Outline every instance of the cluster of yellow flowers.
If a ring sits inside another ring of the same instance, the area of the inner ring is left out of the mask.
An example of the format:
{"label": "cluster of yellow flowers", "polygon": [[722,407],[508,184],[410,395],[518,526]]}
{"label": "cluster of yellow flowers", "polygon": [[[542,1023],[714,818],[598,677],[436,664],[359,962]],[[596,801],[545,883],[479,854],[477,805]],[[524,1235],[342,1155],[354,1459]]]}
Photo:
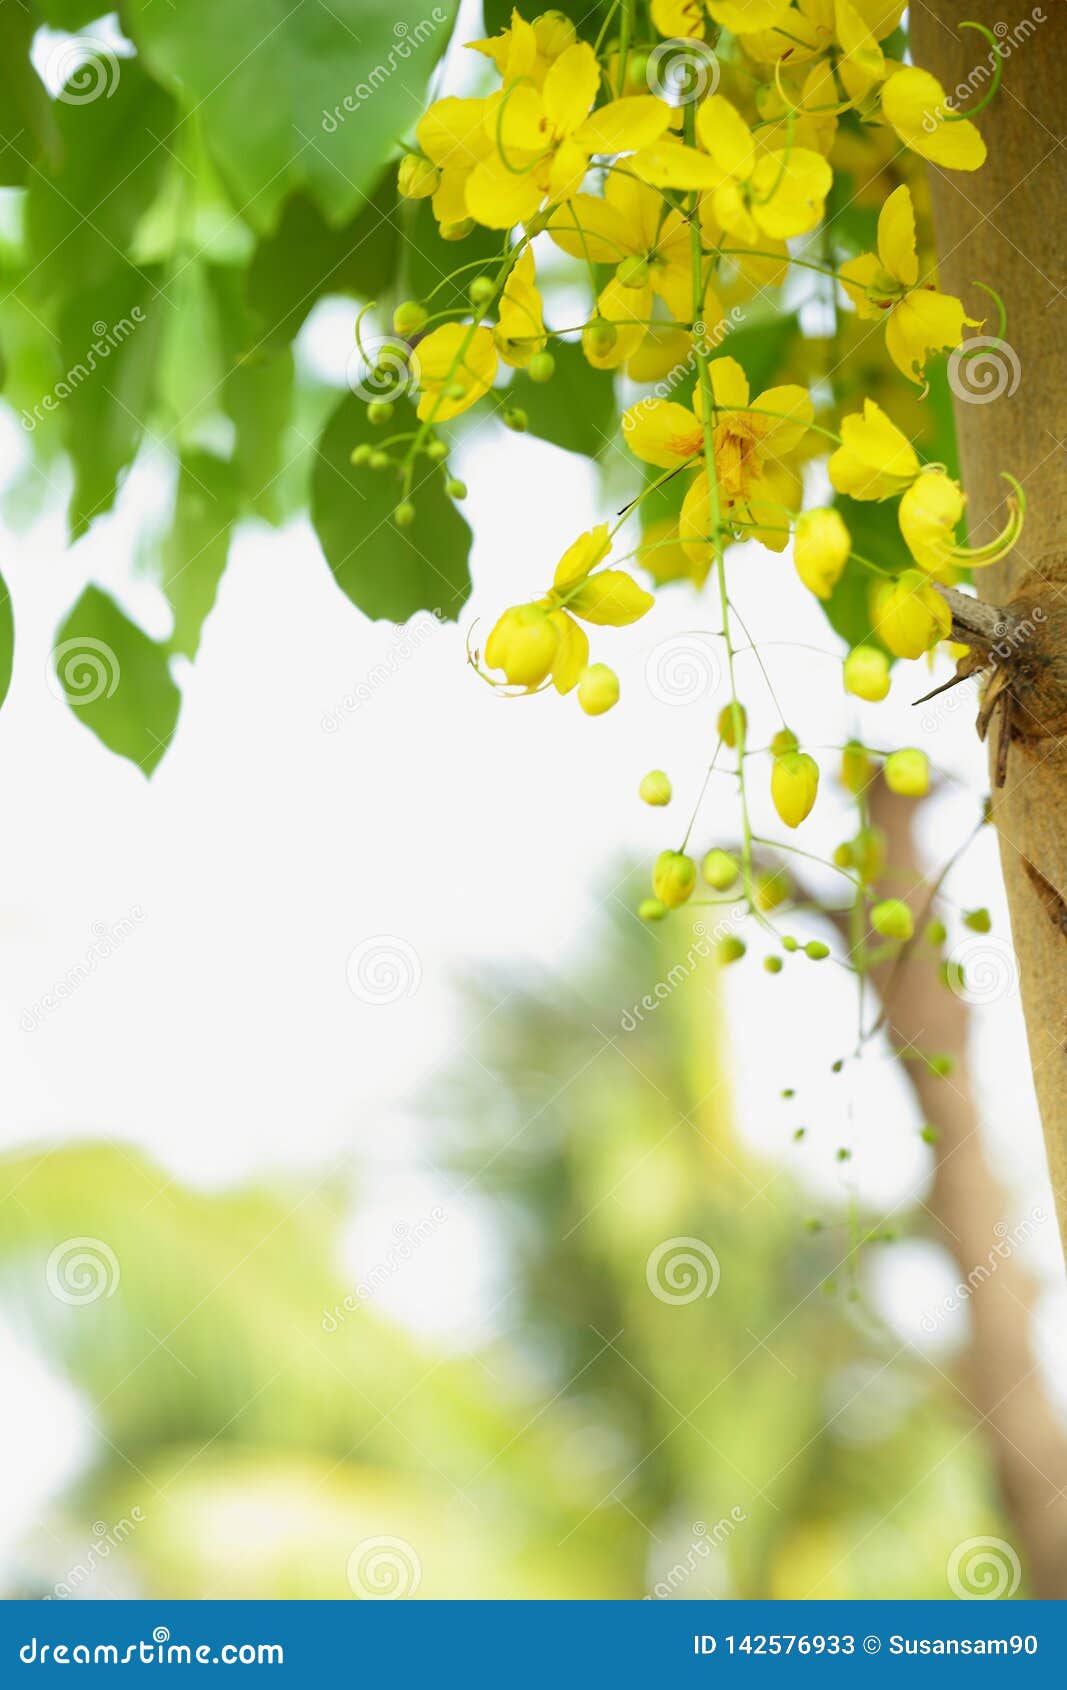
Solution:
{"label": "cluster of yellow flowers", "polygon": [[[639,41],[635,0],[619,0],[595,43],[558,11],[525,20],[516,10],[500,35],[468,44],[494,66],[501,85],[483,97],[438,99],[420,119],[398,175],[403,196],[430,200],[442,237],[459,243],[478,226],[502,233],[499,267],[469,284],[467,307],[431,314],[421,301],[404,301],[393,325],[408,341],[419,428],[400,440],[402,479],[420,454],[444,458],[436,427],[469,410],[498,383],[501,363],[547,382],[555,371],[534,254],[561,249],[589,282],[588,319],[564,330],[594,367],[661,388],[624,411],[621,438],[631,454],[655,472],[623,518],[681,473],[678,516],[648,525],[634,555],[657,586],[681,573],[699,585],[715,570],[728,641],[725,547],[749,539],[779,553],[791,544],[799,581],[827,601],[850,562],[871,570],[872,638],[844,659],[844,687],[862,699],[880,700],[889,690],[889,656],[918,659],[951,634],[949,609],[938,587],[1004,554],[1019,534],[1022,498],[1012,498],[1004,534],[980,550],[959,543],[965,494],[943,465],[924,464],[911,441],[871,396],[830,429],[823,395],[791,382],[753,394],[740,362],[719,352],[709,326],[724,322],[723,301],[783,286],[796,264],[829,277],[841,310],[884,326],[887,355],[915,393],[931,355],[957,349],[980,323],[938,288],[920,257],[912,186],[904,180],[881,203],[874,249],[834,266],[810,239],[822,226],[840,162],[865,134],[884,155],[904,150],[951,170],[975,171],[986,158],[982,135],[926,70],[890,57],[888,42],[900,25],[904,0],[651,0],[652,40]],[[644,616],[654,599],[629,573],[608,561],[622,521],[581,535],[561,558],[548,591],[501,614],[484,647],[488,679],[511,690],[573,692],[589,715],[611,709],[620,693],[614,672],[591,658],[585,625],[622,627]],[[833,490],[853,501],[898,500],[897,523],[913,566],[893,574],[857,554],[840,508],[803,509],[803,465],[822,454]],[[772,749],[771,796],[782,820],[794,827],[811,812],[819,769],[787,730]],[[659,911],[688,899],[698,878],[691,859],[668,851],[656,869]],[[690,55],[698,87],[681,95],[658,75],[665,51]],[[735,696],[720,722],[720,740],[745,757],[743,712]],[[411,520],[406,497],[397,520]]]}

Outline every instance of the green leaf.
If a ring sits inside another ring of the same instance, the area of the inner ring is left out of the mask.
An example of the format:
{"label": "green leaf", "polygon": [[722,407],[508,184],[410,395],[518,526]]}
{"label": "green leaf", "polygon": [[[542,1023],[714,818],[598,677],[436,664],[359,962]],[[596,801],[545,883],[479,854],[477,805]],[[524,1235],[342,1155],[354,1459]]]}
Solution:
{"label": "green leaf", "polygon": [[199,444],[205,421],[221,408],[221,390],[225,375],[220,330],[214,295],[205,265],[187,258],[167,283],[155,307],[163,325],[160,349],[155,374],[155,396],[163,411],[167,437],[178,448]]}
{"label": "green leaf", "polygon": [[157,298],[152,278],[130,266],[115,269],[108,280],[74,290],[64,301],[59,316],[60,356],[63,372],[49,396],[58,410],[75,474],[69,519],[72,538],[82,535],[96,516],[112,507],[120,477],[137,452],[150,408],[157,368],[157,351],[167,305]]}
{"label": "green leaf", "polygon": [[[432,310],[437,311],[465,308],[469,304],[467,289],[479,263],[495,271],[505,251],[505,239],[501,233],[477,227],[460,242],[443,240],[429,200],[402,203],[397,211],[402,239],[400,265],[400,292],[425,302],[433,291]],[[454,282],[447,280],[460,268],[461,273]]]}
{"label": "green leaf", "polygon": [[4,702],[10,685],[13,663],[14,639],[14,622],[10,596],[4,580],[0,575],[0,706]]}
{"label": "green leaf", "polygon": [[237,476],[233,465],[207,451],[190,451],[181,461],[176,497],[173,527],[164,547],[164,587],[174,612],[174,626],[169,649],[192,659],[196,656],[203,623],[213,607],[226,562],[237,509]]}
{"label": "green leaf", "polygon": [[35,286],[42,291],[73,292],[110,274],[130,245],[138,223],[155,200],[170,165],[170,153],[160,140],[173,130],[177,111],[169,96],[148,78],[135,59],[101,59],[96,62],[105,89],[98,98],[77,104],[58,101],[53,108],[62,150],[61,162],[53,173],[33,172],[27,194],[27,227]]}
{"label": "green leaf", "polygon": [[135,762],[147,777],[155,768],[173,737],[180,707],[180,694],[169,673],[166,647],[150,639],[102,590],[89,585],[81,595],[57,633],[53,657],[59,683],[77,717],[111,750]]}
{"label": "green leaf", "polygon": [[318,299],[326,294],[349,294],[369,301],[388,288],[396,271],[399,237],[394,217],[396,209],[395,172],[390,171],[355,219],[338,229],[327,224],[317,206],[303,195],[287,202],[278,229],[259,244],[248,273],[248,304],[257,322],[257,338],[284,343],[292,340]]}
{"label": "green leaf", "polygon": [[527,413],[529,432],[568,450],[596,457],[618,436],[613,373],[595,369],[587,362],[578,344],[557,342],[551,347],[556,366],[552,380],[543,384],[534,383],[525,372],[519,371],[509,391],[509,398]]}
{"label": "green leaf", "polygon": [[226,371],[221,394],[222,407],[235,425],[235,439],[232,459],[242,502],[246,509],[272,523],[282,519],[279,479],[285,465],[283,454],[294,402],[294,369],[292,353],[288,345],[278,350],[264,350],[252,324],[245,298],[245,274],[226,266],[212,266],[209,270],[221,331]]}
{"label": "green leaf", "polygon": [[54,160],[58,147],[58,134],[49,97],[34,68],[29,56],[34,35],[42,20],[38,8],[27,0],[0,0],[0,62],[3,94],[0,98],[0,185],[23,185],[28,179],[32,168],[46,159]]}
{"label": "green leaf", "polygon": [[[471,531],[445,492],[443,470],[420,459],[411,496],[417,514],[410,528],[398,529],[391,516],[401,495],[394,474],[353,467],[348,458],[356,444],[380,442],[380,432],[367,421],[366,404],[349,394],[334,411],[320,439],[312,482],[312,521],[329,564],[341,589],[368,617],[402,622],[421,609],[430,609],[451,620],[457,616],[471,589],[468,565]],[[397,433],[417,426],[413,406],[403,398],[398,401],[390,430]]]}
{"label": "green leaf", "polygon": [[155,0],[126,0],[123,20],[148,65],[197,115],[219,167],[245,217],[262,232],[275,227],[283,202],[296,190],[305,189],[332,222],[344,222],[360,208],[402,133],[421,111],[429,78],[450,37],[455,7],[449,0],[425,10],[415,26],[398,19],[395,0],[332,0],[332,4],[294,4],[286,0],[186,0],[178,7]]}

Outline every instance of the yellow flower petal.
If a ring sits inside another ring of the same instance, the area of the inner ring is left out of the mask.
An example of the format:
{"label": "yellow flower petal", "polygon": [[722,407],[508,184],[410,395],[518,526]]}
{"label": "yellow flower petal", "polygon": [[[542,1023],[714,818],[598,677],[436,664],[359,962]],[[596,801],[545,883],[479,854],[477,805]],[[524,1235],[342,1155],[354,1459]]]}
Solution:
{"label": "yellow flower petal", "polygon": [[986,158],[986,147],[979,131],[970,120],[946,121],[947,97],[939,82],[929,73],[917,67],[903,67],[887,80],[882,91],[882,113],[906,146],[920,155],[944,167],[970,171],[980,168]]}
{"label": "yellow flower petal", "polygon": [[449,97],[433,102],[416,126],[416,137],[423,152],[440,168],[456,166],[471,168],[483,157],[488,147],[484,126],[487,100]]}
{"label": "yellow flower petal", "polygon": [[911,554],[920,566],[936,576],[952,568],[957,529],[964,513],[965,497],[958,483],[942,470],[930,469],[921,474],[903,494],[898,513],[900,530]]}
{"label": "yellow flower petal", "polygon": [[652,0],[651,14],[654,25],[659,34],[669,39],[682,38],[703,39],[707,30],[701,0]]}
{"label": "yellow flower petal", "polygon": [[566,694],[574,688],[589,659],[589,642],[584,630],[565,611],[557,610],[551,613],[550,619],[558,634],[558,643],[551,671],[553,684],[559,693]]}
{"label": "yellow flower petal", "polygon": [[723,96],[714,94],[699,106],[696,118],[697,134],[702,145],[724,172],[741,180],[747,180],[754,167],[757,155],[754,141],[749,127],[735,106]]}
{"label": "yellow flower petal", "polygon": [[803,512],[797,521],[794,540],[794,561],[797,573],[804,585],[817,597],[823,600],[828,599],[843,571],[851,549],[851,539],[847,528],[839,513],[831,508]]}
{"label": "yellow flower petal", "polygon": [[918,458],[910,442],[873,400],[866,398],[862,415],[856,412],[843,418],[841,425],[842,446],[831,455],[828,466],[831,481],[836,490],[859,500],[880,500],[900,492],[913,481],[920,467]]}
{"label": "yellow flower petal", "polygon": [[499,155],[493,155],[478,165],[468,178],[465,197],[468,215],[487,228],[508,229],[532,216],[539,209],[543,196],[541,188],[529,172],[519,173],[506,167]]}
{"label": "yellow flower petal", "polygon": [[572,135],[586,117],[595,100],[599,84],[599,66],[592,47],[583,41],[568,47],[556,60],[546,75],[542,93],[544,112],[557,138]]}
{"label": "yellow flower petal", "polygon": [[628,625],[647,613],[654,603],[653,597],[636,583],[625,571],[609,569],[599,572],[588,579],[567,601],[567,609],[577,616],[596,625],[619,626]]}
{"label": "yellow flower petal", "polygon": [[692,411],[677,402],[655,398],[640,401],[625,412],[622,419],[623,438],[631,451],[643,461],[658,467],[674,468],[696,457],[703,447],[703,432],[701,423]]}
{"label": "yellow flower petal", "polygon": [[618,154],[652,146],[667,131],[672,109],[651,95],[625,97],[613,101],[594,112],[574,132],[574,141],[590,154]]}
{"label": "yellow flower petal", "polygon": [[775,239],[785,239],[810,231],[823,215],[825,198],[832,184],[833,174],[828,162],[822,155],[800,147],[794,147],[791,152],[767,155],[759,161],[751,179],[753,192],[752,215],[760,229]]}
{"label": "yellow flower petal", "polygon": [[914,209],[910,190],[906,184],[901,184],[886,200],[879,215],[877,241],[878,257],[885,270],[898,281],[907,287],[913,287],[918,279],[918,263]]}
{"label": "yellow flower petal", "polygon": [[894,364],[911,380],[920,382],[927,355],[931,351],[956,347],[964,340],[966,327],[980,325],[966,316],[962,302],[953,296],[943,295],[930,287],[912,291],[892,309],[886,325],[886,345]]}
{"label": "yellow flower petal", "polygon": [[603,523],[578,537],[564,553],[557,566],[553,583],[555,589],[566,587],[584,578],[607,554],[610,548],[607,523]]}
{"label": "yellow flower petal", "polygon": [[712,159],[693,148],[666,142],[656,146],[645,147],[635,153],[629,167],[642,180],[657,188],[685,190],[714,188],[721,181],[722,171]]}
{"label": "yellow flower petal", "polygon": [[616,264],[624,257],[638,250],[631,243],[631,233],[623,217],[614,205],[596,195],[578,194],[558,207],[552,214],[547,225],[547,231],[558,246],[571,257],[596,263]]}
{"label": "yellow flower petal", "polygon": [[772,28],[781,22],[789,8],[790,0],[706,0],[707,9],[718,23],[735,34],[740,34]]}
{"label": "yellow flower petal", "polygon": [[944,599],[920,572],[916,570],[904,572],[896,581],[878,584],[873,596],[874,628],[884,643],[895,656],[916,660],[951,632],[951,615]]}
{"label": "yellow flower petal", "polygon": [[535,284],[535,268],[532,250],[528,246],[513,266],[502,293],[494,336],[495,343],[502,359],[514,368],[524,367],[535,353],[543,349],[546,343],[540,294]]}

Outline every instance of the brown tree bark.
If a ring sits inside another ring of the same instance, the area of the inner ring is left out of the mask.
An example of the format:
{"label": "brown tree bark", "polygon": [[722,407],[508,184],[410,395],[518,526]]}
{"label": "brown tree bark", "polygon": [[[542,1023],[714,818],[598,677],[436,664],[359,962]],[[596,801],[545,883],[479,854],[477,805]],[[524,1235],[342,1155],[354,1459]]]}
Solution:
{"label": "brown tree bark", "polygon": [[[1059,0],[1005,9],[1001,0],[918,0],[910,11],[914,60],[934,72],[961,111],[975,99],[952,94],[989,55],[977,32],[957,28],[962,18],[977,20],[995,33],[1005,48],[1002,88],[978,121],[990,149],[987,164],[974,174],[930,169],[942,288],[965,299],[973,317],[990,316],[990,301],[972,285],[978,279],[998,290],[1007,307],[1006,349],[992,350],[1006,368],[1007,388],[996,398],[994,386],[970,399],[957,397],[956,409],[972,544],[985,542],[1004,521],[1006,487],[999,472],[1010,470],[1024,486],[1028,509],[1022,541],[1007,559],[980,574],[981,595],[1002,606],[1022,597],[1044,612],[1042,664],[1055,684],[1053,701],[1027,713],[1032,739],[1012,741],[1004,787],[994,793],[994,812],[1019,964],[1032,1065],[1061,1229],[1067,1243],[1067,737],[1067,710],[1058,712],[1056,697],[1067,692],[1067,281],[1067,7]],[[990,85],[987,77],[968,84],[980,94]]]}
{"label": "brown tree bark", "polygon": [[[874,971],[891,1043],[898,1052],[935,1051],[953,1057],[951,1079],[938,1078],[921,1060],[903,1064],[925,1120],[937,1128],[935,1176],[930,1203],[942,1244],[953,1256],[963,1283],[972,1275],[973,1292],[967,1299],[973,1337],[959,1387],[976,1415],[991,1448],[1015,1546],[1025,1558],[1034,1595],[1047,1599],[1067,1599],[1067,1436],[1049,1400],[1032,1349],[1034,1286],[1018,1254],[996,1251],[1006,1217],[1004,1197],[982,1151],[979,1110],[967,1061],[968,1006],[941,983],[933,953],[921,943],[904,952],[901,965],[885,964]],[[914,802],[895,797],[879,779],[870,789],[871,819],[887,836],[887,867],[882,893],[907,900],[918,918],[928,901],[928,889],[913,837]],[[981,1271],[995,1251],[995,1265],[986,1277]]]}

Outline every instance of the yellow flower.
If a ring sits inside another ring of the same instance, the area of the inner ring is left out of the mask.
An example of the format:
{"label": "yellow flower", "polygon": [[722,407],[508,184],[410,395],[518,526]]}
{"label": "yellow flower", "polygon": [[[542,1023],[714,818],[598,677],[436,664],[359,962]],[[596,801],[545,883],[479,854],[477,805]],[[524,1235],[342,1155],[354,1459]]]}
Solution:
{"label": "yellow flower", "polygon": [[772,28],[782,20],[789,7],[789,0],[706,0],[706,7],[716,22],[735,34]]}
{"label": "yellow flower", "polygon": [[1014,482],[1015,494],[1008,499],[1008,515],[1004,530],[982,547],[968,547],[956,543],[956,533],[965,509],[966,498],[958,483],[940,468],[930,467],[923,472],[902,497],[898,513],[900,529],[910,552],[920,566],[939,579],[948,580],[954,578],[957,566],[980,567],[999,560],[1013,547],[1021,532],[1024,513],[1022,491]]}
{"label": "yellow flower", "polygon": [[843,683],[846,691],[866,701],[878,702],[886,697],[890,689],[890,676],[888,658],[879,648],[861,644],[850,651],[843,664]]}
{"label": "yellow flower", "polygon": [[553,204],[578,194],[592,155],[614,155],[652,144],[670,124],[670,108],[651,95],[620,98],[593,112],[600,81],[598,60],[590,44],[578,41],[565,49],[549,68],[541,89],[521,80],[488,101],[484,124],[493,149],[472,171],[466,185],[466,213],[485,226],[504,229],[533,217],[547,197]]}
{"label": "yellow flower", "polygon": [[772,802],[781,820],[792,829],[798,827],[810,813],[816,799],[819,780],[819,767],[810,755],[797,751],[791,751],[775,757],[772,768],[771,783]]}
{"label": "yellow flower", "polygon": [[896,580],[878,584],[873,595],[874,629],[892,653],[900,658],[917,659],[951,632],[951,615],[944,599],[918,570],[904,571]]}
{"label": "yellow flower", "polygon": [[546,12],[529,24],[513,8],[510,26],[495,37],[469,42],[467,47],[491,59],[506,86],[521,77],[541,88],[550,65],[578,38],[573,23],[560,11]]}
{"label": "yellow flower", "polygon": [[971,121],[956,116],[948,105],[946,93],[934,76],[918,67],[902,67],[889,77],[883,88],[881,102],[883,116],[906,146],[928,160],[948,168],[970,171],[980,168],[986,159],[986,146],[979,131]]}
{"label": "yellow flower", "polygon": [[847,528],[839,513],[831,508],[804,512],[797,520],[794,542],[794,563],[801,581],[818,599],[828,599],[843,571],[851,549],[851,539]]}
{"label": "yellow flower", "polygon": [[[757,538],[773,550],[781,551],[788,542],[788,513],[800,499],[800,482],[787,457],[795,450],[814,414],[811,399],[804,389],[791,384],[766,390],[750,406],[748,382],[739,364],[730,357],[711,360],[709,371],[715,405],[712,440],[720,512],[726,521],[742,527],[746,536]],[[698,385],[693,410],[666,399],[640,402],[623,415],[623,433],[631,450],[645,461],[664,468],[695,461],[703,451],[702,394]],[[679,525],[680,539],[688,557],[707,571],[714,553],[708,480],[703,467],[685,495]]]}
{"label": "yellow flower", "polygon": [[841,425],[842,444],[830,457],[828,467],[831,482],[837,491],[861,501],[881,500],[903,491],[919,473],[919,460],[909,441],[873,400],[866,398],[862,415],[856,412],[843,418]]}
{"label": "yellow flower", "polygon": [[820,220],[832,181],[832,170],[822,155],[800,146],[778,150],[769,149],[729,101],[716,93],[699,106],[695,123],[703,154],[690,147],[665,144],[636,154],[631,168],[655,187],[710,190],[713,214],[720,228],[746,245],[755,246],[765,237],[779,241],[810,231]]}
{"label": "yellow flower", "polygon": [[[690,323],[692,316],[692,264],[689,228],[681,214],[666,207],[661,194],[624,171],[616,170],[608,177],[603,197],[580,193],[558,208],[550,217],[547,228],[556,244],[572,257],[590,263],[622,266],[597,303],[600,316],[613,320],[602,302],[607,293],[611,306],[624,307],[631,327],[642,326],[637,343],[645,337],[655,297],[663,300],[674,322]],[[627,341],[625,351],[617,347],[614,365],[622,362],[637,349]],[[706,296],[705,314],[718,303]]]}
{"label": "yellow flower", "polygon": [[963,341],[966,327],[980,327],[978,320],[968,318],[960,299],[940,293],[928,282],[920,286],[914,210],[909,188],[903,183],[886,199],[878,219],[877,253],[866,253],[843,265],[840,273],[843,287],[862,318],[875,319],[885,314],[887,350],[899,370],[910,379],[919,384],[929,351],[954,348]]}
{"label": "yellow flower", "polygon": [[[606,522],[578,537],[559,560],[550,592],[537,602],[509,609],[500,617],[488,639],[485,652],[488,667],[503,670],[508,683],[533,691],[550,677],[558,692],[570,692],[587,669],[589,654],[588,638],[575,617],[595,625],[624,626],[643,616],[655,601],[625,571],[610,569],[591,573],[611,549]],[[604,665],[593,665],[596,676],[587,686],[588,697],[602,697]]]}
{"label": "yellow flower", "polygon": [[417,412],[420,421],[445,421],[466,411],[491,388],[498,366],[497,351],[491,330],[484,326],[449,323],[434,330],[418,345],[416,360],[421,391]]}
{"label": "yellow flower", "polygon": [[543,322],[541,297],[535,283],[535,268],[532,250],[528,246],[511,269],[501,297],[497,325],[493,333],[496,346],[502,359],[513,367],[524,367],[535,353],[544,349],[547,338]]}

